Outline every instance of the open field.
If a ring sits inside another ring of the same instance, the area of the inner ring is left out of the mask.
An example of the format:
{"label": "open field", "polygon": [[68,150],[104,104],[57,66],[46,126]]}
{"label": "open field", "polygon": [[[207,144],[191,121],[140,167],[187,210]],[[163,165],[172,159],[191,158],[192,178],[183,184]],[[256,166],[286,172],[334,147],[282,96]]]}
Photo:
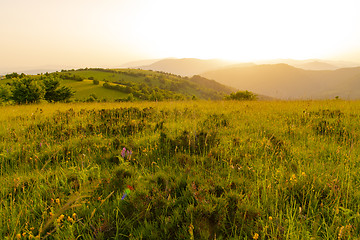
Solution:
{"label": "open field", "polygon": [[359,145],[360,129],[360,101],[280,101],[258,102],[218,101],[94,103],[44,104],[0,107],[0,181],[0,239],[30,239],[36,236],[41,239],[358,239],[360,235],[360,149]]}

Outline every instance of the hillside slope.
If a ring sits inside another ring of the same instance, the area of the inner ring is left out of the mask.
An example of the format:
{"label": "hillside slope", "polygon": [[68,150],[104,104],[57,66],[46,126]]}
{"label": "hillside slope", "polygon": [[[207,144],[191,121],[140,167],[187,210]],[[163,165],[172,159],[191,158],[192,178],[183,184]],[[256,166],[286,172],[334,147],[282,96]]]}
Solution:
{"label": "hillside slope", "polygon": [[[35,80],[40,82],[44,79],[53,78],[60,80],[60,84],[69,87],[75,91],[74,98],[83,101],[87,101],[90,97],[94,100],[116,100],[120,101],[141,100],[150,100],[154,101],[165,100],[207,99],[216,100],[223,99],[224,96],[236,90],[221,84],[213,80],[209,80],[203,77],[197,76],[191,78],[178,76],[172,74],[136,69],[85,69],[72,70],[68,71],[64,70],[54,73],[29,76]],[[0,81],[0,85],[12,85],[12,79],[4,79]]]}
{"label": "hillside slope", "polygon": [[154,91],[157,92],[161,92],[164,94],[178,94],[178,98],[192,98],[193,96],[199,99],[222,99],[223,96],[234,91],[234,89],[223,85],[214,81],[202,77],[200,81],[195,78],[182,77],[172,74],[165,73],[146,70],[132,69],[81,69],[76,71],[72,71],[68,73],[87,79],[93,79],[127,87],[127,89],[122,92],[128,93],[132,93],[135,97],[139,97],[141,99],[147,98],[142,95],[150,94]]}

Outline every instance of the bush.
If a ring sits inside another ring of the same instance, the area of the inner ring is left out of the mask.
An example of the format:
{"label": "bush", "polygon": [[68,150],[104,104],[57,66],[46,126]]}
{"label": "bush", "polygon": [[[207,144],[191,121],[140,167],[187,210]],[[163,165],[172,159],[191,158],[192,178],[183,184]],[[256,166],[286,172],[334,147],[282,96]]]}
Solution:
{"label": "bush", "polygon": [[256,100],[257,97],[256,94],[255,94],[251,92],[246,90],[247,91],[239,91],[231,94],[225,97],[226,100]]}
{"label": "bush", "polygon": [[13,83],[13,89],[11,98],[18,104],[31,103],[39,102],[44,96],[45,91],[44,90],[38,83],[30,78],[23,78],[19,80],[15,80]]}
{"label": "bush", "polygon": [[95,85],[99,85],[100,81],[99,83],[99,80],[93,79],[93,84]]}
{"label": "bush", "polygon": [[11,74],[6,74],[5,77],[6,79],[19,78],[24,78],[26,75],[23,73],[22,73],[19,75],[18,73],[14,72]]}
{"label": "bush", "polygon": [[0,100],[6,102],[10,100],[11,98],[11,90],[9,86],[5,85],[4,86],[0,86]]}
{"label": "bush", "polygon": [[45,93],[44,98],[49,102],[53,102],[66,101],[70,99],[74,94],[74,93],[70,88],[63,86],[60,89],[60,84],[59,80],[52,79],[48,78],[43,81]]}

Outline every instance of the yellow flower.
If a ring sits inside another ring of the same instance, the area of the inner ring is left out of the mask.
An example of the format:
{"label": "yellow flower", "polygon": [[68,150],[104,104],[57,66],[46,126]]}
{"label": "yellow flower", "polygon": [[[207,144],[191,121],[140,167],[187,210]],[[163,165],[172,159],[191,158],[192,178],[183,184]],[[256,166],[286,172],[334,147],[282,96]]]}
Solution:
{"label": "yellow flower", "polygon": [[189,229],[190,239],[193,240],[194,240],[194,237],[193,232],[194,226],[191,224],[190,223]]}
{"label": "yellow flower", "polygon": [[19,232],[16,236],[16,239],[21,239],[21,234]]}
{"label": "yellow flower", "polygon": [[56,203],[60,205],[60,199],[58,198],[54,201],[56,201]]}
{"label": "yellow flower", "polygon": [[63,220],[65,216],[62,214],[61,214],[57,220],[57,223],[59,223]]}
{"label": "yellow flower", "polygon": [[77,216],[76,213],[73,213],[72,216],[73,219],[76,219]]}
{"label": "yellow flower", "polygon": [[255,233],[253,237],[253,239],[257,240],[259,238],[259,234],[257,233]]}
{"label": "yellow flower", "polygon": [[273,220],[272,216],[269,216],[269,220],[272,221]]}
{"label": "yellow flower", "polygon": [[74,222],[73,217],[72,219],[69,215],[67,219],[67,220],[72,223]]}

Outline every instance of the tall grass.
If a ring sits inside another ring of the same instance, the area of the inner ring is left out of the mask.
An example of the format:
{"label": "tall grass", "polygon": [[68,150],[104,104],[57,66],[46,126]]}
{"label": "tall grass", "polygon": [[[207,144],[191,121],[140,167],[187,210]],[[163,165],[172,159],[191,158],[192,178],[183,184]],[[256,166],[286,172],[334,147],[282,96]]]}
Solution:
{"label": "tall grass", "polygon": [[226,101],[222,102],[193,101],[187,102],[102,103],[50,104],[0,107],[0,162],[1,170],[0,239],[28,239],[37,237],[41,239],[133,239],[355,239],[359,237],[359,205],[360,201],[359,184],[359,121],[360,107],[359,102],[335,101],[249,102]]}

